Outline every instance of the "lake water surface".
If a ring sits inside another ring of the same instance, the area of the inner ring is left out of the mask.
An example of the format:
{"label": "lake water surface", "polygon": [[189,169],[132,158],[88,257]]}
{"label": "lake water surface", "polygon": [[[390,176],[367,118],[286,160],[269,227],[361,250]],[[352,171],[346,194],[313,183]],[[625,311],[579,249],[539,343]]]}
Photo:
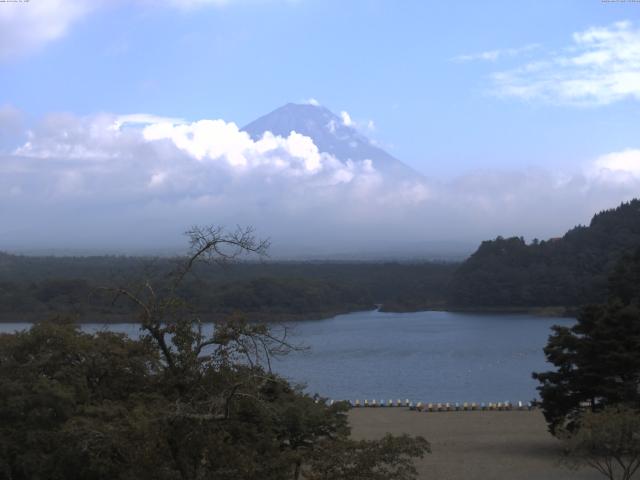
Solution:
{"label": "lake water surface", "polygon": [[[309,347],[307,351],[297,352],[274,362],[273,368],[294,382],[306,382],[308,391],[335,399],[409,399],[415,402],[467,402],[527,401],[537,397],[536,383],[531,377],[531,372],[548,369],[542,349],[546,343],[552,324],[572,325],[573,319],[506,314],[469,314],[443,312],[391,313],[373,311],[347,314],[324,320],[288,323],[290,339],[297,344]],[[136,336],[140,328],[135,323],[106,326],[100,325],[82,325],[84,330],[91,331],[106,328]],[[28,324],[0,324],[0,332],[28,328]]]}

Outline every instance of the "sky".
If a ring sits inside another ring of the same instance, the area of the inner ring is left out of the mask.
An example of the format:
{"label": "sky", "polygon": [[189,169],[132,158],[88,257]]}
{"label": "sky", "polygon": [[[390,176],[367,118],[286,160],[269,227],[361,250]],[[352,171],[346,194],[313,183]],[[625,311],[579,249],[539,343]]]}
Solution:
{"label": "sky", "polygon": [[[0,248],[175,244],[188,223],[252,223],[279,242],[311,246],[333,242],[347,249],[379,237],[379,249],[402,243],[476,241],[498,235],[557,236],[602,208],[611,208],[640,191],[640,146],[637,117],[640,94],[640,2],[595,0],[465,1],[317,0],[34,0],[0,3],[0,188]],[[303,139],[288,137],[260,143],[248,140],[236,129],[288,102],[320,103],[422,175],[410,184],[394,182],[361,165],[324,155]],[[204,142],[192,141],[196,131]]]}

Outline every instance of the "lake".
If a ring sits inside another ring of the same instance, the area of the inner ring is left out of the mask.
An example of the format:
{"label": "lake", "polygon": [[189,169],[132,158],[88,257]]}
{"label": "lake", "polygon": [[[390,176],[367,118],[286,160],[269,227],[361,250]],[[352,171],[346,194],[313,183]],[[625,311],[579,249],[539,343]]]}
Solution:
{"label": "lake", "polygon": [[[537,397],[536,383],[531,377],[531,372],[548,369],[543,352],[552,324],[569,325],[575,323],[573,319],[510,314],[476,314],[443,312],[387,313],[371,311],[346,314],[323,320],[285,323],[293,343],[309,347],[307,351],[296,352],[274,362],[273,369],[295,382],[306,382],[308,391],[333,399],[368,400],[407,399],[426,402],[481,402],[528,401]],[[137,324],[120,324],[107,327],[136,337],[139,328]],[[28,324],[0,324],[0,332],[28,328]],[[84,330],[93,331],[106,327],[101,325],[83,325]]]}

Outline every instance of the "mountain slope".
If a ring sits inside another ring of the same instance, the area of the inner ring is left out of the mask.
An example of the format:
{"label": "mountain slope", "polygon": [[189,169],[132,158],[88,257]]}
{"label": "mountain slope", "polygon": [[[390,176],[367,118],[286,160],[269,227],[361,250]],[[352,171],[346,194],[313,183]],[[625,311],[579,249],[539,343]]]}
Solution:
{"label": "mountain slope", "polygon": [[345,125],[342,119],[324,107],[318,105],[289,103],[261,117],[242,128],[255,140],[259,139],[265,132],[269,131],[276,135],[287,136],[293,131],[311,138],[321,152],[329,153],[343,161],[351,160],[356,161],[371,160],[377,170],[387,175],[400,178],[421,177],[418,173],[391,155],[375,145],[366,137],[351,126]]}
{"label": "mountain slope", "polygon": [[578,226],[569,231],[561,238],[538,242],[527,245],[522,238],[515,237],[483,242],[475,253],[461,265],[454,275],[449,290],[449,304],[453,306],[482,307],[578,306],[583,304],[604,302],[607,294],[607,279],[616,263],[623,255],[632,251],[640,246],[640,200],[635,199],[614,209],[601,212],[595,215],[588,226]]}

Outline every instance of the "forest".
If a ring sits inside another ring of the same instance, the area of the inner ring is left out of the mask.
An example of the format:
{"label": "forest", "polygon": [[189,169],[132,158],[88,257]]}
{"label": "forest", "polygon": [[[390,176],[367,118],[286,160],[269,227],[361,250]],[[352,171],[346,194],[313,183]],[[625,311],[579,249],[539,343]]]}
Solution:
{"label": "forest", "polygon": [[550,306],[575,307],[590,303],[602,303],[607,297],[607,280],[621,256],[632,252],[640,243],[640,200],[635,199],[616,208],[596,213],[588,226],[578,226],[568,231],[563,237],[540,241],[536,239],[527,244],[522,237],[501,238],[483,242],[474,254],[457,269],[448,287],[447,300],[449,305],[475,307],[546,307]]}
{"label": "forest", "polygon": [[[239,311],[256,320],[285,320],[321,318],[351,311],[370,310],[381,304],[383,309],[399,311],[418,310],[443,306],[448,283],[457,265],[445,263],[401,263],[291,262],[245,261],[221,266],[205,264],[196,266],[194,274],[181,285],[181,295],[209,320]],[[38,319],[49,314],[73,314],[91,322],[130,321],[130,304],[114,300],[104,289],[115,286],[131,284],[147,278],[161,278],[169,274],[181,259],[106,256],[96,257],[32,257],[0,254],[0,317],[5,321]]]}
{"label": "forest", "polygon": [[[597,213],[588,226],[576,226],[561,237],[527,243],[523,237],[498,238],[482,242],[477,251],[462,263],[417,261],[413,262],[279,262],[266,259],[215,264],[196,265],[192,276],[183,282],[180,293],[205,320],[214,320],[240,310],[254,321],[287,320],[324,318],[341,313],[379,308],[384,311],[415,311],[429,309],[474,310],[495,309],[526,310],[535,308],[558,307],[570,314],[583,304],[603,302],[607,296],[607,281],[619,259],[640,244],[640,200],[633,200],[613,209]],[[131,321],[131,305],[106,294],[110,287],[132,284],[147,279],[168,277],[182,259],[165,257],[95,256],[83,257],[23,256],[0,252],[0,321],[23,321],[40,320],[54,314],[75,315],[87,322],[108,322]]]}

